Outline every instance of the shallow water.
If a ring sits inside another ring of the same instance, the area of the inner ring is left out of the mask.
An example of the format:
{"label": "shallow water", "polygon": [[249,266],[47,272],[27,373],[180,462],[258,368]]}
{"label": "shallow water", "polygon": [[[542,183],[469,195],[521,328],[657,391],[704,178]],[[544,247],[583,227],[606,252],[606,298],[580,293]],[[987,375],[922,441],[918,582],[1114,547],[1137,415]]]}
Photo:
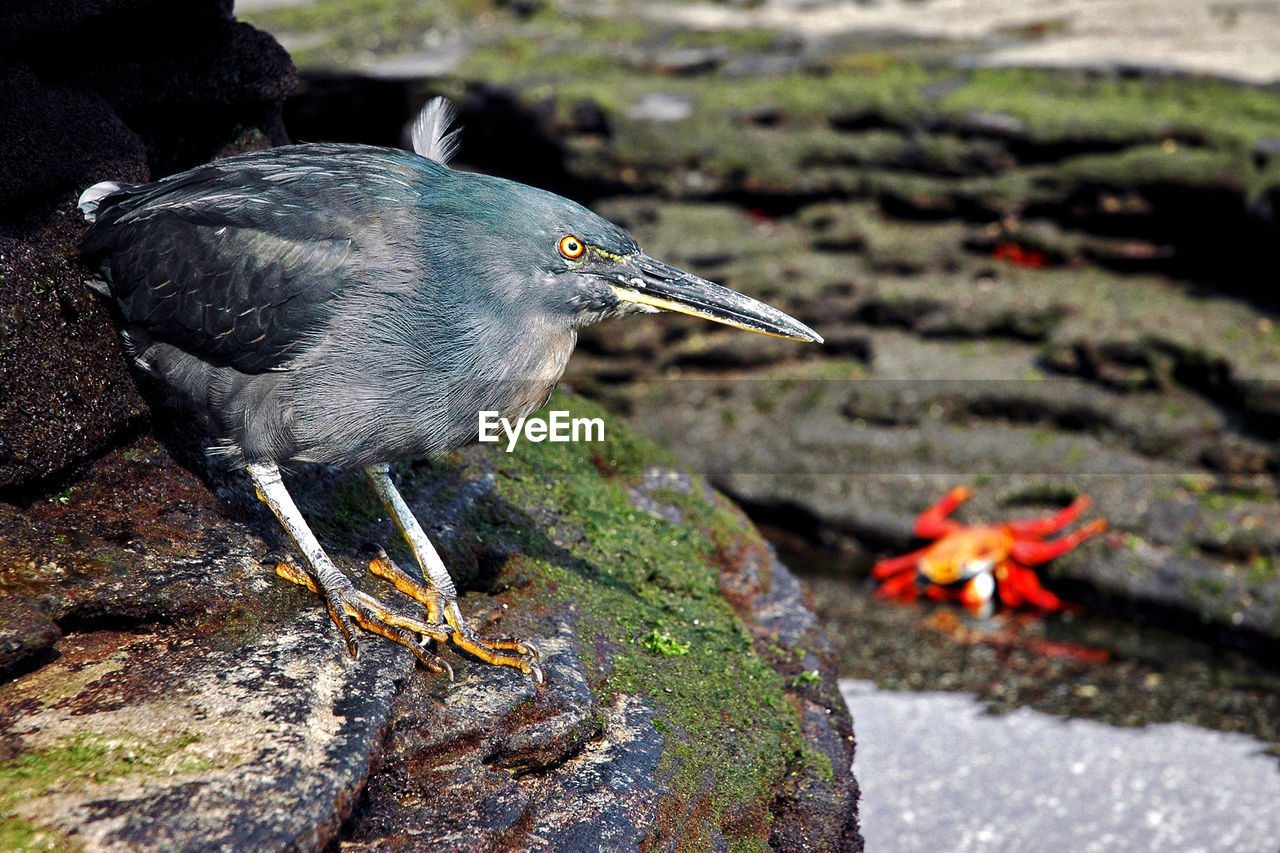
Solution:
{"label": "shallow water", "polygon": [[955,606],[936,604],[898,605],[875,598],[866,579],[812,574],[804,577],[815,594],[819,612],[837,645],[841,677],[869,680],[885,690],[962,690],[979,697],[995,712],[1028,707],[1044,712],[1127,726],[1176,722],[1257,737],[1280,755],[1280,672],[1249,656],[1163,630],[1100,615],[998,613],[988,620],[974,620]]}
{"label": "shallow water", "polygon": [[1023,708],[993,717],[972,696],[956,693],[882,691],[866,680],[844,680],[840,685],[854,716],[859,748],[854,768],[862,790],[860,813],[868,849],[902,851],[1076,850],[1275,851],[1280,834],[1280,766],[1258,739],[1175,723],[1129,728],[1049,715]]}
{"label": "shallow water", "polygon": [[999,613],[988,619],[973,619],[957,606],[929,602],[905,606],[875,598],[865,555],[840,557],[794,546],[781,554],[814,591],[818,611],[836,644],[843,690],[853,713],[858,746],[855,771],[863,790],[861,813],[868,850],[1276,850],[1280,841],[1280,671],[1263,661],[1175,633],[1098,614]]}

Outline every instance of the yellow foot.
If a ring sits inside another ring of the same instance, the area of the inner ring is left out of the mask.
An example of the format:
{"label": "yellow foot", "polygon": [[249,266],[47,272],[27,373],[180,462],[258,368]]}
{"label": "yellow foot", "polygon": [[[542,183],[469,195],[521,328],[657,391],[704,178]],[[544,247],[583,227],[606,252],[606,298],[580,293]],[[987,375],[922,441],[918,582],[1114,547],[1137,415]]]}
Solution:
{"label": "yellow foot", "polygon": [[543,682],[543,673],[538,663],[539,656],[536,647],[530,642],[511,639],[482,640],[465,621],[455,599],[448,599],[401,569],[381,549],[370,563],[370,572],[392,582],[398,590],[419,602],[426,608],[428,622],[439,624],[442,616],[446,626],[452,629],[447,639],[455,646],[490,664],[515,668],[534,677],[539,684]]}
{"label": "yellow foot", "polygon": [[[277,565],[276,572],[279,576],[326,598],[330,615],[344,636],[350,653],[354,656],[359,652],[350,623],[352,619],[365,629],[407,647],[424,666],[437,673],[447,673],[452,680],[453,672],[449,664],[425,649],[423,643],[429,638],[439,643],[447,641],[454,633],[454,629],[435,618],[426,622],[391,610],[376,599],[358,590],[349,581],[335,590],[326,590],[308,573],[289,560]],[[422,637],[420,642],[415,635]]]}

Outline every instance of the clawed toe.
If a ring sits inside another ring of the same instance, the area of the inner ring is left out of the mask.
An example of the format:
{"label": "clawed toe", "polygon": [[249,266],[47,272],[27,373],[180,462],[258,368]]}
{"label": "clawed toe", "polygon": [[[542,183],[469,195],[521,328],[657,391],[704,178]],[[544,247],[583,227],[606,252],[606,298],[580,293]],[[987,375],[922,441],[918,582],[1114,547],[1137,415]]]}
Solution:
{"label": "clawed toe", "polygon": [[358,656],[358,646],[352,620],[368,631],[387,638],[409,649],[424,666],[437,673],[447,674],[452,681],[454,674],[450,664],[425,649],[425,640],[447,641],[454,631],[451,625],[439,623],[433,624],[395,611],[349,584],[329,591],[323,590],[315,578],[290,560],[277,564],[276,571],[279,576],[325,597],[330,616],[344,636],[349,653],[354,657]]}
{"label": "clawed toe", "polygon": [[246,466],[260,498],[272,509],[308,566],[304,570],[290,560],[278,563],[276,571],[282,577],[324,597],[332,620],[337,625],[352,656],[359,654],[354,624],[408,647],[422,664],[432,671],[453,675],[450,666],[425,648],[426,641],[448,642],[488,663],[515,668],[543,682],[536,648],[525,642],[509,639],[485,642],[466,624],[457,605],[457,593],[452,578],[421,527],[390,480],[388,466],[382,463],[365,467],[366,478],[410,546],[423,573],[421,581],[398,568],[380,547],[368,566],[373,573],[390,581],[403,593],[419,602],[426,609],[425,620],[399,613],[361,591],[335,566],[301,515],[285,487],[278,467],[271,463],[253,463]]}
{"label": "clawed toe", "polygon": [[[368,566],[372,573],[393,583],[398,590],[416,600],[426,608],[429,620],[442,621],[454,629],[449,639],[455,646],[490,664],[513,667],[536,678],[540,684],[544,678],[538,664],[539,656],[536,648],[530,643],[513,639],[483,640],[467,625],[455,600],[450,600],[400,568],[380,548]],[[514,655],[501,652],[515,652]]]}
{"label": "clawed toe", "polygon": [[398,567],[382,550],[378,549],[370,564],[371,573],[392,582],[399,590],[423,605],[427,611],[427,618],[422,620],[391,609],[375,598],[360,591],[348,582],[331,591],[326,591],[311,574],[289,560],[279,563],[276,568],[277,575],[325,597],[331,617],[342,633],[353,656],[358,652],[352,621],[369,631],[392,640],[410,649],[422,664],[434,672],[454,675],[449,664],[424,648],[425,640],[448,643],[487,663],[514,668],[533,677],[540,685],[544,680],[538,648],[530,642],[510,638],[483,640],[465,621],[456,601],[446,601],[444,597]]}
{"label": "clawed toe", "polygon": [[[458,648],[490,664],[515,668],[533,677],[540,685],[544,679],[536,648],[530,643],[513,639],[483,640],[464,622],[459,609],[455,601],[444,608],[445,620],[456,629],[449,640]],[[505,650],[516,654],[502,654]]]}

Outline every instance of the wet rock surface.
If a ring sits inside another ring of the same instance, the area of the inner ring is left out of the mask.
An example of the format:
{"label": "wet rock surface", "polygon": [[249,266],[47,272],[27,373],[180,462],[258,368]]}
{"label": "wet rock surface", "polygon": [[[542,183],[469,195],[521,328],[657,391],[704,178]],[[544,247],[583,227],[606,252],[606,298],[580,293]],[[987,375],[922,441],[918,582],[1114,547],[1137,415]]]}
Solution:
{"label": "wet rock surface", "polygon": [[[856,768],[865,790],[863,810],[870,844],[896,850],[1037,849],[1148,849],[1268,851],[1279,828],[1272,804],[1280,788],[1273,757],[1258,753],[1259,741],[1178,723],[1123,730],[1086,720],[1063,720],[1023,708],[995,717],[963,694],[882,692],[866,681],[845,680],[841,685],[858,720],[860,735],[876,745],[860,749]],[[917,791],[922,796],[902,797],[903,790]]]}
{"label": "wet rock surface", "polygon": [[[1053,565],[1049,582],[1077,601],[1272,652],[1280,633],[1275,441],[1280,348],[1267,254],[1277,235],[1274,140],[1280,132],[1280,99],[1271,91],[1204,78],[1100,69],[1055,73],[964,66],[970,45],[833,28],[821,38],[794,21],[740,31],[701,7],[662,26],[625,5],[604,22],[588,14],[530,13],[494,38],[471,38],[468,56],[442,80],[403,84],[399,97],[404,120],[427,92],[450,91],[463,104],[463,158],[485,170],[538,182],[578,197],[632,230],[650,253],[778,305],[818,329],[830,343],[806,348],[676,318],[608,324],[584,334],[569,377],[749,507],[758,521],[800,532],[831,550],[883,554],[908,548],[912,518],[954,484],[974,485],[977,497],[958,516],[976,522],[1044,511],[1086,492],[1113,530]],[[299,12],[261,17],[279,31],[326,37]],[[346,61],[338,39],[300,55],[317,63]],[[1003,38],[1037,40],[1035,32],[1001,32]],[[766,7],[739,17],[771,20]],[[508,122],[495,137],[492,115]]]}
{"label": "wet rock surface", "polygon": [[1226,635],[1247,646],[1274,649],[1280,626],[1274,475],[1277,471],[1270,398],[1276,385],[1277,347],[1270,311],[1236,295],[1243,283],[1213,287],[1152,272],[1115,274],[1082,259],[1041,268],[972,249],[962,222],[903,223],[876,206],[854,201],[840,206],[871,237],[839,253],[819,248],[835,205],[762,220],[722,203],[649,207],[630,199],[611,201],[604,208],[632,224],[652,250],[696,265],[685,234],[702,218],[742,241],[700,272],[788,306],[834,342],[833,349],[803,354],[771,342],[738,344],[722,333],[679,323],[641,339],[585,340],[577,376],[592,377],[638,429],[655,437],[680,436],[671,449],[749,507],[758,520],[807,532],[835,550],[850,546],[883,554],[908,549],[913,517],[954,484],[973,485],[977,496],[957,517],[975,523],[1036,513],[1088,493],[1113,531],[1056,564],[1051,576],[1080,601]]}
{"label": "wet rock surface", "polygon": [[[769,2],[740,12],[694,4],[629,30],[627,7],[613,9],[607,27],[589,16],[532,17],[492,41],[465,38],[467,55],[443,79],[404,83],[395,99],[405,121],[427,93],[449,92],[465,106],[463,157],[480,168],[557,188],[631,228],[648,252],[781,306],[822,332],[828,344],[808,349],[672,317],[608,324],[582,337],[570,377],[737,499],[802,569],[837,644],[840,672],[895,691],[964,690],[998,713],[1024,707],[1121,726],[1183,724],[1258,737],[1253,748],[1206,733],[1202,745],[1221,778],[1188,777],[1187,797],[1228,787],[1269,760],[1241,758],[1250,749],[1278,749],[1275,654],[1280,647],[1275,389],[1280,378],[1280,349],[1267,253],[1277,237],[1274,140],[1280,137],[1280,103],[1273,92],[1197,77],[1091,68],[1064,73],[973,68],[974,55],[1009,56],[1084,37],[1074,22],[1045,35],[1004,30],[967,43],[813,29],[790,18],[746,31],[706,23],[718,15],[764,21],[780,7]],[[1085,615],[1041,620],[1015,613],[977,621],[945,608],[890,608],[870,597],[866,574],[875,559],[912,550],[914,516],[960,483],[976,490],[957,518],[973,523],[1046,513],[1085,492],[1112,528],[1041,571],[1051,589],[1088,608]],[[918,808],[915,827],[893,822],[916,802],[902,790],[945,790],[968,717],[947,729],[938,765],[918,762],[891,724],[877,737],[903,770],[878,819],[881,843],[908,847],[927,822],[934,845],[996,848],[1060,806],[1087,812],[1092,790],[1064,799],[1072,779],[1032,782],[1036,759],[1003,748],[1002,718],[991,719],[993,772],[1027,808],[991,814]],[[1113,806],[1152,805],[1125,826],[1070,822],[1071,843],[1159,838],[1266,848],[1266,825],[1241,830],[1212,806],[1194,826],[1167,800],[1120,795]],[[1176,759],[1165,772],[1137,762],[1129,782],[1155,792],[1189,765]],[[790,16],[879,14],[896,4],[811,6]],[[485,118],[493,112],[518,119],[497,135],[523,144],[493,146]],[[1107,730],[1120,754],[1144,736]],[[929,18],[931,3],[911,3],[905,16]],[[1148,55],[1125,34],[1125,57]],[[658,59],[695,46],[677,66]],[[675,21],[704,21],[695,33]],[[1222,35],[1206,25],[1195,38]]]}

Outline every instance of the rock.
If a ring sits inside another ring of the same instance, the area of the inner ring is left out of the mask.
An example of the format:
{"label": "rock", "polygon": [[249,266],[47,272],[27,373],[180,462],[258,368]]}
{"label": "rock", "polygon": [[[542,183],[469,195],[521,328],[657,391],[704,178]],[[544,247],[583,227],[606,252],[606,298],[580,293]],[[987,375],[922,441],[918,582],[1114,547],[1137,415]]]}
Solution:
{"label": "rock", "polygon": [[627,110],[627,116],[635,120],[663,123],[675,122],[689,117],[693,111],[693,103],[691,99],[680,95],[667,93],[650,93],[643,96]]}
{"label": "rock", "polygon": [[1271,136],[1260,139],[1255,143],[1251,152],[1255,163],[1260,168],[1264,168],[1280,157],[1280,137]]}
{"label": "rock", "polygon": [[[1028,127],[1026,122],[1013,115],[988,111],[974,111],[965,114],[958,119],[957,124],[962,133],[977,135],[992,136],[998,138],[1020,138],[1026,135]],[[955,81],[949,81],[951,86],[955,87]]]}
{"label": "rock", "polygon": [[10,219],[26,208],[44,208],[63,195],[98,178],[114,177],[124,181],[146,180],[145,151],[142,141],[126,127],[109,102],[93,91],[43,82],[25,62],[0,64],[0,113],[5,119],[0,125],[0,213]]}
{"label": "rock", "polygon": [[[288,141],[282,122],[282,104],[295,86],[295,71],[287,53],[270,36],[244,23],[205,14],[163,16],[142,25],[148,36],[146,52],[126,53],[96,62],[68,79],[103,96],[146,145],[149,168],[155,178],[200,164],[254,131],[272,145]],[[118,33],[123,44],[137,39],[129,20],[105,31]]]}
{"label": "rock", "polygon": [[638,64],[646,69],[669,75],[682,76],[692,76],[712,72],[722,65],[726,57],[725,51],[718,48],[677,48],[658,52],[651,57],[647,57]]}
{"label": "rock", "polygon": [[[535,445],[514,455],[476,446],[441,461],[399,467],[399,484],[466,592],[462,605],[484,635],[530,636],[541,648],[547,684],[444,651],[458,674],[454,682],[418,669],[405,649],[363,634],[359,659],[350,659],[316,596],[273,576],[271,566],[287,549],[282,533],[239,476],[200,480],[146,435],[96,462],[65,494],[20,506],[0,504],[0,635],[8,661],[22,660],[0,687],[0,837],[18,846],[75,841],[97,849],[286,848],[418,849],[447,845],[470,849],[635,849],[643,843],[738,847],[770,839],[775,850],[857,850],[856,785],[849,771],[854,743],[824,639],[799,585],[738,510],[608,419],[604,444]],[[357,555],[363,542],[384,543],[403,566],[406,552],[358,475],[317,468],[290,476],[291,492],[336,561],[368,591],[396,604],[395,591],[368,576]],[[559,396],[552,405],[580,416],[605,416],[580,398]]]}
{"label": "rock", "polygon": [[0,491],[27,494],[139,428],[147,412],[130,379],[108,313],[81,284],[86,272],[76,261],[74,247],[85,224],[73,204],[80,191],[98,180],[143,181],[207,160],[221,152],[285,139],[280,117],[283,100],[293,86],[294,72],[288,57],[270,36],[231,20],[230,2],[211,0],[176,5],[145,0],[84,0],[65,4],[21,2],[7,6],[0,85]]}
{"label": "rock", "polygon": [[67,638],[56,661],[6,687],[2,698],[8,758],[3,765],[22,800],[5,802],[5,838],[33,844],[58,838],[105,850],[243,849],[320,849],[334,836],[369,770],[397,679],[404,678],[413,658],[405,650],[386,645],[367,647],[358,663],[326,639],[330,624],[322,611],[312,608],[265,636],[240,638],[244,644],[213,648],[173,632],[165,634],[99,631]]}
{"label": "rock", "polygon": [[51,649],[61,636],[59,627],[29,602],[23,599],[5,596],[0,598],[0,673],[7,673],[34,657]]}
{"label": "rock", "polygon": [[350,849],[416,849],[445,845],[468,849],[488,849],[500,844],[527,850],[632,849],[653,831],[661,793],[658,771],[667,736],[655,725],[658,715],[648,698],[619,694],[609,706],[597,707],[578,657],[572,651],[572,630],[566,625],[559,635],[541,643],[545,664],[554,674],[555,687],[539,690],[519,675],[505,677],[507,690],[496,690],[491,682],[453,688],[439,680],[419,680],[397,700],[390,739],[350,832]]}
{"label": "rock", "polygon": [[0,236],[0,490],[48,478],[76,461],[83,460],[139,426],[146,417],[146,408],[129,375],[122,349],[104,306],[83,286],[85,271],[75,260],[71,248],[81,229],[68,201],[59,211],[54,225],[27,239]]}
{"label": "rock", "polygon": [[440,77],[453,73],[467,58],[468,51],[465,45],[457,42],[433,46],[428,50],[407,54],[402,54],[392,58],[371,63],[364,72],[373,79],[382,78],[402,81],[406,79]]}

